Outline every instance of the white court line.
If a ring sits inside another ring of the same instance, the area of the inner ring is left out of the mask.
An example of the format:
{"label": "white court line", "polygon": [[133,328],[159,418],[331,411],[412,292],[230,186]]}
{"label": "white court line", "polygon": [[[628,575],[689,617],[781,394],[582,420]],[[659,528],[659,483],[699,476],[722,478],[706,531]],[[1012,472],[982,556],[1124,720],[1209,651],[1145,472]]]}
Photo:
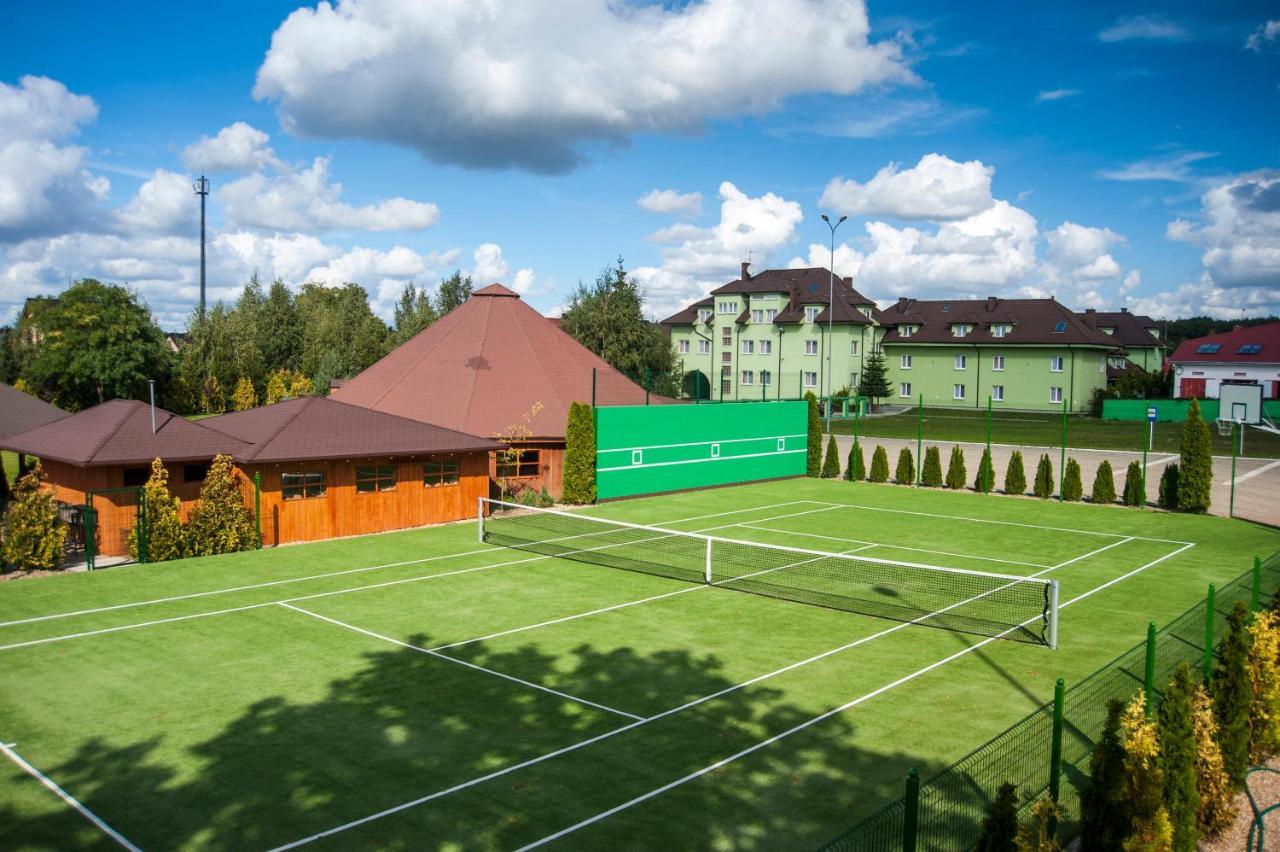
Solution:
{"label": "white court line", "polygon": [[1179,460],[1180,456],[1178,455],[1167,455],[1162,458],[1151,459],[1147,462],[1146,467],[1157,466],[1155,465],[1166,464],[1170,462]]}
{"label": "white court line", "polygon": [[0,751],[24,771],[38,781],[46,788],[55,794],[64,802],[78,812],[96,827],[122,847],[133,852],[141,852],[141,850],[75,798],[20,756],[14,749],[15,744],[0,743]]}
{"label": "white court line", "polygon": [[957,553],[898,545],[879,542],[869,542],[865,540],[845,538],[759,526],[751,523],[742,523],[737,525],[743,528],[811,538],[854,543],[863,543],[872,547],[880,547],[949,556],[1028,567],[1045,568],[1050,566],[1039,563],[1034,563]]}
{"label": "white court line", "polygon": [[1181,553],[1190,548],[1196,546],[1192,543],[1188,543],[1182,547],[1145,565],[1131,571],[1074,598],[1066,604],[1062,604],[1060,608],[1083,599],[1146,570],[1155,565]]}
{"label": "white court line", "polygon": [[[457,558],[494,552],[493,546],[423,558],[323,573],[294,578],[289,578],[253,584],[99,607],[0,622],[0,628],[44,621],[172,602],[307,581],[395,567],[400,567],[445,559]],[[668,525],[788,506],[813,503],[814,501],[800,500],[677,519],[663,524]],[[584,517],[606,520],[610,519],[583,513]]]}
{"label": "white court line", "polygon": [[[1235,477],[1234,482],[1238,484],[1279,466],[1280,466],[1280,459],[1277,460],[1244,474]],[[1232,481],[1230,478],[1219,483],[1222,485],[1231,485]]]}
{"label": "white court line", "polygon": [[475,670],[501,678],[526,687],[546,693],[577,703],[582,704],[635,720],[642,720],[640,716],[579,697],[542,685],[456,658],[381,634],[286,603],[281,603],[282,607],[360,634]]}

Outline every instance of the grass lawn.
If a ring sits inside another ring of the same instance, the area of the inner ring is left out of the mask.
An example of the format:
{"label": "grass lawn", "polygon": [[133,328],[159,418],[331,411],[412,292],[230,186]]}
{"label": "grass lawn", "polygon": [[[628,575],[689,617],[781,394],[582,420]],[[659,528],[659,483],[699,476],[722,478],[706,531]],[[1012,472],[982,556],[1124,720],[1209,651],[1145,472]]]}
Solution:
{"label": "grass lawn", "polygon": [[[1145,422],[1103,420],[1082,415],[1068,416],[1067,447],[1141,451],[1148,426]],[[993,412],[991,442],[1012,445],[1061,446],[1062,419],[1060,414],[1025,412]],[[986,440],[986,412],[926,407],[923,419],[924,440],[929,441],[959,441],[980,443]],[[901,414],[863,418],[859,423],[859,435],[868,437],[916,438],[918,426],[916,409]],[[1249,428],[1245,437],[1245,455],[1255,457],[1280,458],[1280,436]],[[1152,450],[1158,452],[1179,452],[1182,422],[1155,423]],[[1231,456],[1231,439],[1219,436],[1215,424],[1210,424],[1214,455]],[[833,421],[832,430],[839,434],[853,434],[853,420]]]}
{"label": "grass lawn", "polygon": [[[1055,678],[1079,679],[1141,639],[1148,619],[1166,622],[1202,597],[1207,583],[1228,581],[1280,547],[1280,531],[1233,520],[837,481],[792,480],[613,503],[590,509],[589,514],[738,539],[1060,581],[1062,606],[1059,649],[937,629],[478,543],[473,523],[0,585],[0,740],[136,846],[194,849],[273,847],[304,841],[322,848],[517,848],[538,843],[564,848],[812,848],[899,794],[907,767],[931,775],[1050,698]],[[74,849],[107,845],[101,832],[10,761],[0,761],[0,819],[7,848]],[[883,594],[909,605],[928,590],[895,578],[921,574],[884,564]],[[660,540],[649,550],[676,555],[677,543]],[[746,555],[717,570],[742,571]]]}

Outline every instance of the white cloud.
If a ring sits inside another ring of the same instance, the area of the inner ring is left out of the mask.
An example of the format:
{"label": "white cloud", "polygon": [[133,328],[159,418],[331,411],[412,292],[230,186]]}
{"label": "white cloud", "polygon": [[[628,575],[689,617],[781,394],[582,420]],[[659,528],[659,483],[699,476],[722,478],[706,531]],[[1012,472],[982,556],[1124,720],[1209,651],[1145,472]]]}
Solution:
{"label": "white cloud", "polygon": [[1253,31],[1246,39],[1245,48],[1253,51],[1259,52],[1275,43],[1280,36],[1280,20],[1268,20]]}
{"label": "white cloud", "polygon": [[845,215],[891,216],[902,219],[948,220],[966,218],[992,206],[991,181],[994,169],[978,161],[958,162],[937,153],[924,155],[914,167],[899,171],[899,164],[892,163],[879,170],[871,180],[864,184],[838,177],[828,183],[818,203]]}
{"label": "white cloud", "polygon": [[141,185],[134,197],[115,213],[115,229],[126,232],[193,233],[193,225],[198,219],[198,199],[194,192],[189,177],[159,168],[152,176]]}
{"label": "white cloud", "polygon": [[1119,167],[1100,171],[1098,176],[1104,179],[1116,181],[1153,181],[1188,182],[1194,179],[1191,169],[1192,164],[1218,156],[1217,152],[1190,151],[1139,160]]}
{"label": "white cloud", "polygon": [[514,5],[451,0],[422,5],[383,0],[353,1],[296,10],[277,29],[257,77],[254,96],[276,103],[285,128],[304,135],[377,139],[415,148],[432,160],[470,167],[512,167],[559,173],[582,163],[594,145],[624,143],[637,132],[685,132],[714,117],[768,113],[793,96],[810,93],[852,94],[873,85],[915,81],[897,40],[870,42],[866,6],[858,0],[779,0],[766,4],[740,0],[719,0],[669,7],[665,4],[623,5],[607,0],[577,0],[572,6],[573,27],[564,26],[566,10],[561,0],[534,0]]}
{"label": "white cloud", "polygon": [[317,156],[311,167],[270,177],[262,173],[254,173],[228,183],[217,191],[218,199],[223,203],[228,220],[235,226],[280,231],[365,230],[369,231],[420,230],[430,227],[438,221],[439,211],[436,205],[398,197],[358,207],[341,202],[342,185],[329,180],[329,159]]}
{"label": "white cloud", "polygon": [[673,189],[658,190],[654,189],[637,200],[637,204],[643,209],[649,212],[662,214],[681,213],[695,216],[700,214],[703,197],[700,192],[682,193]]}
{"label": "white cloud", "polygon": [[1136,15],[1118,18],[1112,25],[1102,30],[1098,35],[1099,40],[1106,43],[1111,43],[1135,40],[1164,41],[1176,42],[1185,40],[1189,37],[1187,31],[1180,25],[1161,15]]}
{"label": "white cloud", "polygon": [[189,170],[200,172],[233,171],[258,171],[268,168],[279,168],[283,165],[268,144],[270,138],[268,134],[244,122],[238,121],[220,130],[214,137],[203,136],[196,142],[186,147],[181,154],[183,163]]}
{"label": "white cloud", "polygon": [[861,252],[845,243],[835,245],[834,263],[830,244],[810,243],[807,257],[795,256],[787,264],[788,268],[823,268],[832,269],[840,277],[858,276],[864,256]]}
{"label": "white cloud", "polygon": [[62,83],[45,77],[23,76],[16,87],[0,83],[0,145],[20,140],[34,141],[63,138],[76,132],[80,126],[94,121],[98,113],[97,105],[90,97],[72,94]]}
{"label": "white cloud", "polygon": [[551,291],[550,286],[538,287],[536,273],[530,268],[518,268],[514,275],[510,277],[510,267],[504,257],[502,247],[493,243],[485,243],[477,247],[473,255],[474,266],[470,274],[477,288],[493,283],[501,283],[523,296],[537,295]]}
{"label": "white cloud", "polygon": [[1036,102],[1041,102],[1056,101],[1077,96],[1082,92],[1078,89],[1070,88],[1059,88],[1061,89],[1043,90],[1038,93],[1036,97]]}

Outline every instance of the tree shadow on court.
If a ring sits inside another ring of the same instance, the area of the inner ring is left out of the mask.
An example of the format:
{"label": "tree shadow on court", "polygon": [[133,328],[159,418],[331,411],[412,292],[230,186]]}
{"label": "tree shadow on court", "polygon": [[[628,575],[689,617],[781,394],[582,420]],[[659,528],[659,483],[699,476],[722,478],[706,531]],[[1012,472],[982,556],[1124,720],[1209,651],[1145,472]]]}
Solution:
{"label": "tree shadow on court", "polygon": [[[515,848],[634,799],[811,719],[828,708],[810,694],[801,702],[767,680],[612,735],[635,721],[406,648],[364,653],[359,669],[332,679],[323,695],[311,701],[276,694],[256,699],[213,736],[179,749],[183,720],[160,720],[134,743],[87,736],[70,760],[41,769],[133,842],[146,849],[187,848],[218,849],[272,848],[438,793],[442,795],[328,837],[331,848]],[[897,748],[860,747],[855,712],[837,715],[569,836],[564,848],[792,848],[819,844],[900,793],[906,768],[915,764],[926,778],[942,766],[913,760],[913,734],[938,722],[933,712],[898,720]],[[674,692],[708,695],[730,689],[735,683],[716,656],[674,650],[646,656],[625,648],[600,651],[587,644],[556,658],[530,645],[496,651],[477,643],[467,657],[493,670],[549,685],[565,679],[590,687],[579,696],[636,714]],[[43,847],[68,829],[66,813],[26,814],[0,807],[7,846]],[[203,674],[193,660],[164,688],[176,690]],[[502,775],[500,770],[598,737],[597,741]],[[431,637],[417,634],[407,641],[431,648]],[[121,703],[103,708],[104,714],[131,712]]]}

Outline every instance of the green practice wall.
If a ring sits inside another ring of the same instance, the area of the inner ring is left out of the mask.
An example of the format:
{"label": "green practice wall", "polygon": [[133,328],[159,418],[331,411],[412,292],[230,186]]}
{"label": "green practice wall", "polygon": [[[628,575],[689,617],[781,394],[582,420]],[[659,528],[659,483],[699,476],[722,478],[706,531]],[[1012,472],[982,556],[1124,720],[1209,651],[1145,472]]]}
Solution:
{"label": "green practice wall", "polygon": [[[1190,403],[1190,399],[1127,400],[1115,399],[1105,399],[1103,403],[1102,420],[1146,420],[1148,407],[1157,408],[1157,417],[1160,422],[1181,421],[1185,420]],[[1200,400],[1201,415],[1204,420],[1212,421],[1217,419],[1219,411],[1219,401],[1215,399]],[[1272,419],[1280,417],[1280,400],[1263,400],[1263,415]]]}
{"label": "green practice wall", "polygon": [[596,408],[597,490],[599,499],[606,499],[802,475],[806,472],[807,402],[789,401],[710,405],[617,406]]}

